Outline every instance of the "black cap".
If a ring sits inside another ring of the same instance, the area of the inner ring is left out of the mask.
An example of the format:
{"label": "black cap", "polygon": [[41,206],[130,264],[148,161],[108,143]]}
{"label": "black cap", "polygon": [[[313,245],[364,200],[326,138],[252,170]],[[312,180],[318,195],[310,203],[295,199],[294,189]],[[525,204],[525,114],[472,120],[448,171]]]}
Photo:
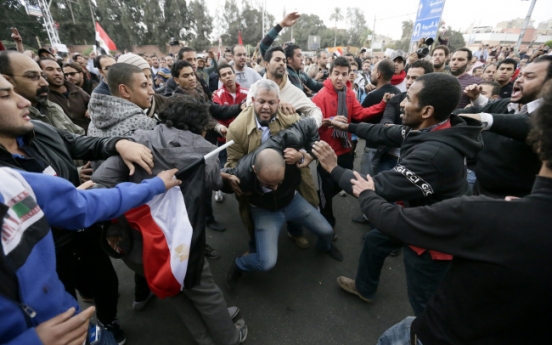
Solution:
{"label": "black cap", "polygon": [[45,53],[49,55],[51,55],[55,57],[51,50],[48,48],[43,47],[39,49],[37,53],[38,56],[41,56],[41,54]]}

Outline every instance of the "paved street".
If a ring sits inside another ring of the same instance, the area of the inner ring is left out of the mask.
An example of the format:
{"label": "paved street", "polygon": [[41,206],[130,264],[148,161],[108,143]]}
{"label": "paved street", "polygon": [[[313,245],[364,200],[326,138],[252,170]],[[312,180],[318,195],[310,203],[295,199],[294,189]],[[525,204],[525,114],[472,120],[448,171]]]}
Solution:
{"label": "paved street", "polygon": [[[238,306],[249,327],[249,333],[246,345],[374,344],[383,331],[412,313],[407,297],[402,256],[386,259],[377,298],[371,305],[340,289],[336,282],[337,276],[344,275],[354,278],[362,243],[362,235],[370,230],[369,226],[353,223],[350,217],[359,214],[358,200],[351,196],[336,196],[334,200],[334,211],[338,220],[336,229],[339,235],[336,245],[344,253],[344,262],[337,262],[325,254],[315,251],[315,237],[309,233],[305,234],[312,245],[306,250],[300,249],[281,231],[278,262],[275,268],[268,272],[245,274],[234,291],[229,291],[224,284],[224,275],[232,259],[247,249],[247,235],[239,217],[237,203],[233,195],[227,195],[223,204],[214,204],[215,217],[228,228],[221,234],[207,228],[207,242],[223,255],[220,259],[210,261],[212,271],[217,283],[224,293],[228,304]],[[120,323],[127,335],[127,345],[155,344],[174,345],[196,344],[171,306],[170,300],[153,299],[142,312],[136,312],[131,309],[134,288],[133,275],[121,261],[115,261],[120,283],[119,317]],[[360,158],[355,161],[357,169]],[[356,152],[363,152],[360,146]]]}

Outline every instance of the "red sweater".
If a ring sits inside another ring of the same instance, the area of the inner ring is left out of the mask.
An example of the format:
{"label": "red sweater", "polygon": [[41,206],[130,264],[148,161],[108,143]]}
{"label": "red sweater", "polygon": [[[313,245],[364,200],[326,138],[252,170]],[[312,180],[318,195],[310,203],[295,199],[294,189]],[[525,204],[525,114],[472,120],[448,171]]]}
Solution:
{"label": "red sweater", "polygon": [[[236,82],[236,92],[235,99],[232,95],[228,90],[224,84],[217,90],[212,94],[213,102],[222,105],[230,105],[239,104],[243,102],[247,97],[248,93],[247,89],[243,88]],[[227,127],[233,122],[235,118],[225,120],[218,120],[219,123]],[[218,140],[220,142],[226,142],[226,139],[223,137],[219,137]]]}
{"label": "red sweater", "polygon": [[[350,81],[346,82],[347,90],[346,99],[349,123],[351,119],[359,121],[364,121],[382,114],[385,108],[387,103],[383,101],[377,104],[364,109],[357,99],[351,85]],[[344,115],[342,114],[337,114],[338,104],[338,96],[330,79],[327,79],[324,83],[324,87],[311,99],[322,111],[324,119],[333,117],[337,115]],[[338,156],[350,152],[351,148],[344,148],[341,139],[332,137],[333,128],[322,125],[319,129],[320,139],[326,142],[331,146]],[[350,140],[351,136],[349,132],[348,136]]]}

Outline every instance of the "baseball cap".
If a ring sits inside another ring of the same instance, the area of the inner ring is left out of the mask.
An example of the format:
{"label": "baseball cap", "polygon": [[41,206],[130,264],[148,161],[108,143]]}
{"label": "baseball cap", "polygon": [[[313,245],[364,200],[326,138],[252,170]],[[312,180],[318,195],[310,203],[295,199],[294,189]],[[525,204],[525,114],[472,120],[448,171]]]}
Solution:
{"label": "baseball cap", "polygon": [[393,61],[398,58],[400,57],[404,61],[406,61],[406,53],[404,51],[400,50],[395,50],[391,55],[391,60]]}
{"label": "baseball cap", "polygon": [[50,49],[45,47],[41,47],[43,48],[38,49],[37,55],[40,56],[41,56],[42,53],[44,53],[54,56],[54,55]]}

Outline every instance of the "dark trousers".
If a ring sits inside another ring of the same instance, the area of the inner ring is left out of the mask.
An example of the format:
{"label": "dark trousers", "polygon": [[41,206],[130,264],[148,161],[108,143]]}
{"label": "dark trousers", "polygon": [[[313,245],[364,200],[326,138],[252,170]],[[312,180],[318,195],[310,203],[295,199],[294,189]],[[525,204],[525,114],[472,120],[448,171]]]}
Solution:
{"label": "dark trousers", "polygon": [[433,260],[428,250],[421,255],[417,255],[410,247],[406,246],[400,241],[382,234],[379,230],[374,229],[366,234],[362,251],[359,260],[355,283],[357,289],[360,294],[366,298],[373,299],[377,290],[382,267],[386,258],[393,250],[398,249],[404,246],[404,258],[407,282],[409,300],[416,316],[420,315],[425,308],[429,299],[435,291],[438,285],[450,267],[451,261],[447,261]]}
{"label": "dark trousers", "polygon": [[134,300],[138,302],[144,301],[147,299],[151,292],[148,285],[147,281],[145,277],[137,273],[134,274],[135,287],[134,292],[135,290],[135,296]]}
{"label": "dark trousers", "polygon": [[210,189],[205,189],[204,205],[205,209],[205,216],[206,222],[211,222],[215,220],[214,213],[213,215],[212,198],[212,190]]}
{"label": "dark trousers", "polygon": [[[321,213],[330,224],[332,228],[335,227],[336,220],[333,214],[333,197],[338,194],[341,190],[337,182],[333,180],[330,173],[325,171],[320,164],[317,167],[319,187],[319,196]],[[337,164],[342,167],[348,169],[353,169],[353,157],[350,153],[346,153],[337,157]]]}
{"label": "dark trousers", "polygon": [[57,263],[56,268],[59,278],[63,283],[67,292],[76,298],[76,287],[80,286],[87,287],[86,291],[94,298],[97,318],[103,324],[108,324],[115,320],[117,313],[118,287],[118,279],[110,258],[103,250],[100,245],[100,239],[101,229],[99,225],[94,225],[84,231],[77,233],[71,243],[65,245],[56,252],[56,257]]}

